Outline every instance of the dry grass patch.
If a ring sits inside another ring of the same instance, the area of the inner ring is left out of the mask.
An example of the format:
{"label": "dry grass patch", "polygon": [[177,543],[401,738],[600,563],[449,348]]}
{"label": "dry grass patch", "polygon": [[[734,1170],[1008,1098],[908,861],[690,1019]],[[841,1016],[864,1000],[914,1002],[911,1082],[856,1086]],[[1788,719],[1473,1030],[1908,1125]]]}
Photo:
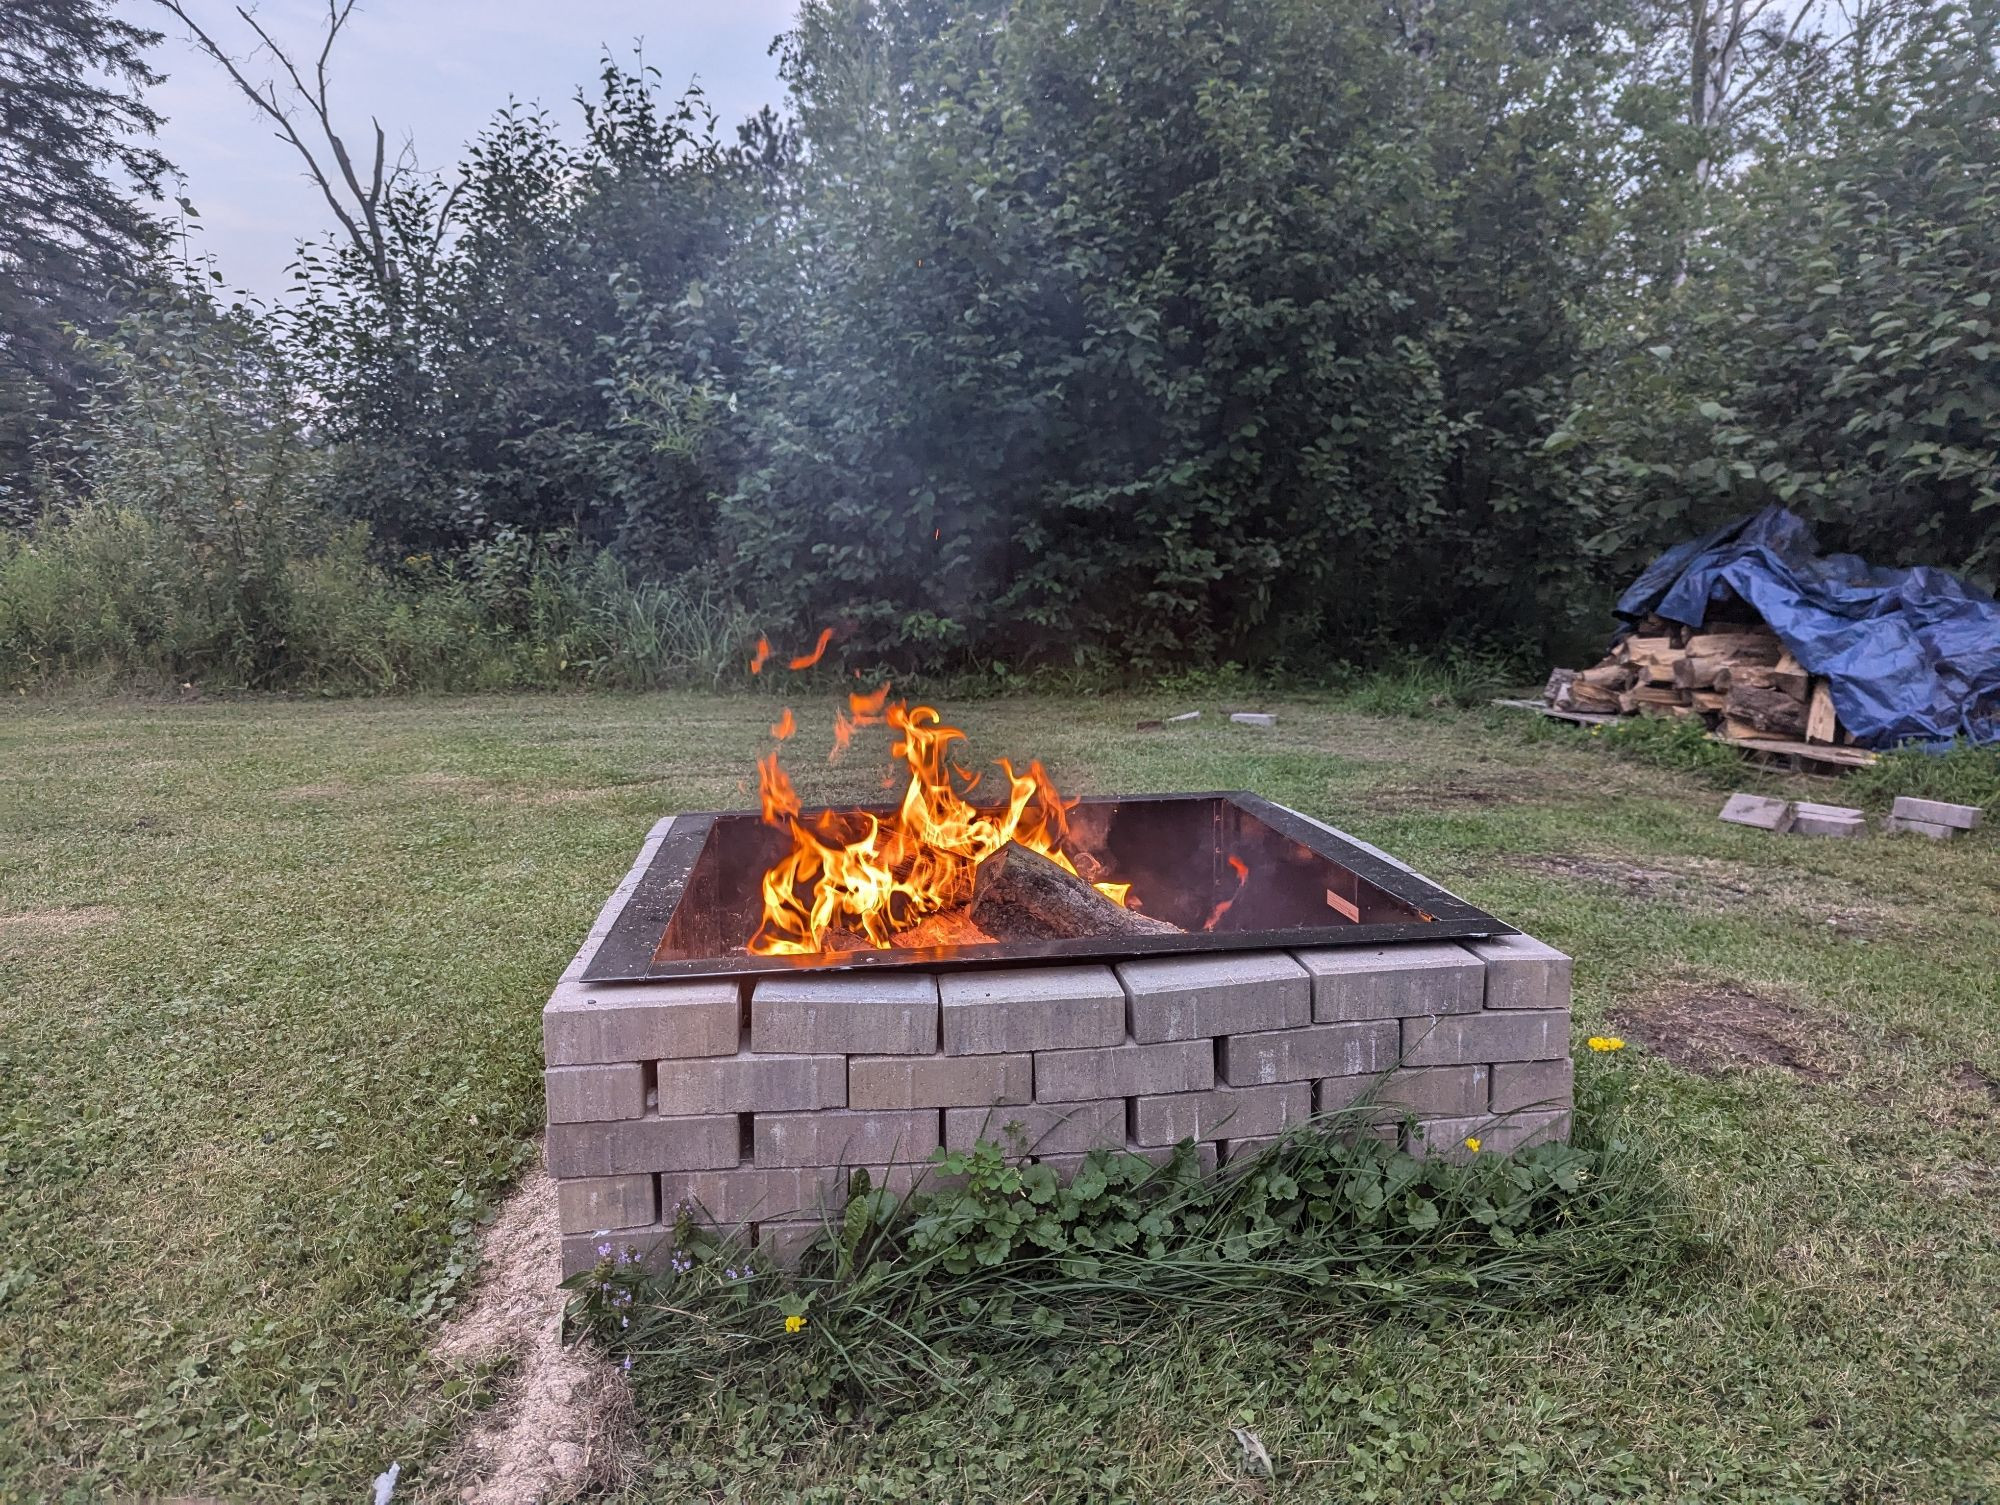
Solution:
{"label": "dry grass patch", "polygon": [[1750,866],[1724,859],[1660,855],[1641,863],[1615,855],[1538,854],[1501,859],[1507,866],[1561,879],[1613,888],[1631,897],[1718,912],[1778,910],[1825,925],[1836,934],[1875,937],[1895,932],[1910,934],[1921,930],[1918,919],[1898,906],[1876,900],[1849,879]]}

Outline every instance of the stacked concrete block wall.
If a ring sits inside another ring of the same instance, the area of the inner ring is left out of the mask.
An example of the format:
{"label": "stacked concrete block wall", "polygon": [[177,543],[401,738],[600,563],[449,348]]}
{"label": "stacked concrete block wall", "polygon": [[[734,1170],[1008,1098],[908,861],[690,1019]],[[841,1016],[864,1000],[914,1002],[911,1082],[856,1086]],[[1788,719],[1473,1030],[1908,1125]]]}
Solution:
{"label": "stacked concrete block wall", "polygon": [[925,1184],[931,1152],[992,1140],[1069,1175],[1092,1148],[1120,1148],[1160,1161],[1191,1139],[1205,1168],[1254,1152],[1311,1115],[1351,1109],[1357,1131],[1405,1136],[1412,1152],[1461,1155],[1470,1136],[1494,1154],[1568,1134],[1570,959],[1530,938],[1162,957],[1113,964],[1045,965],[963,972],[800,973],[731,981],[586,984],[580,976],[603,933],[602,922],[545,1007],[549,1169],[558,1182],[565,1272],[587,1268],[606,1252],[656,1263],[667,1260],[680,1210],[735,1229],[782,1260],[842,1204],[854,1169],[901,1193]]}

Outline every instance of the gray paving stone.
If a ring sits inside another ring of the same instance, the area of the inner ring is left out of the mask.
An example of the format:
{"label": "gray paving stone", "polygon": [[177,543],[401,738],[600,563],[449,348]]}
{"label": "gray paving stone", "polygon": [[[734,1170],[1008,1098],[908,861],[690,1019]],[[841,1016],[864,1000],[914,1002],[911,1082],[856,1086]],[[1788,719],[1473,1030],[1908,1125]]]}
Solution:
{"label": "gray paving stone", "polygon": [[1490,1070],[1485,1064],[1398,1069],[1383,1075],[1327,1077],[1318,1082],[1318,1112],[1329,1113],[1349,1109],[1364,1101],[1396,1119],[1406,1114],[1442,1117],[1485,1112],[1489,1102]]}
{"label": "gray paving stone", "polygon": [[1511,935],[1463,943],[1466,950],[1486,965],[1484,1000],[1487,1009],[1567,1009],[1571,1006],[1573,965],[1570,956],[1526,935]]}
{"label": "gray paving stone", "polygon": [[1238,1087],[1378,1072],[1395,1063],[1398,1043],[1398,1024],[1391,1019],[1323,1024],[1227,1037],[1221,1046],[1220,1071],[1226,1084]]}
{"label": "gray paving stone", "polygon": [[1500,1063],[1492,1067],[1491,1113],[1502,1113],[1539,1108],[1569,1108],[1573,1095],[1573,1065],[1568,1059],[1532,1062]]}
{"label": "gray paving stone", "polygon": [[728,981],[624,984],[589,984],[567,979],[558,985],[543,1011],[544,1055],[549,1066],[634,1062],[669,1057],[699,1057],[734,1054],[740,1045],[742,1008],[736,983]]}
{"label": "gray paving stone", "polygon": [[856,1109],[979,1107],[1029,1102],[1033,1095],[1032,1055],[1025,1053],[968,1056],[855,1056],[848,1063],[848,1105]]}
{"label": "gray paving stone", "polygon": [[1981,807],[1903,796],[1894,799],[1891,814],[1896,819],[1943,826],[1967,832],[1978,828],[1984,816]]}
{"label": "gray paving stone", "polygon": [[1464,1143],[1470,1136],[1480,1139],[1479,1157],[1502,1156],[1536,1145],[1567,1140],[1570,1128],[1570,1113],[1565,1110],[1544,1110],[1511,1114],[1503,1118],[1480,1116],[1418,1121],[1409,1128],[1406,1147],[1417,1159],[1437,1157],[1461,1161],[1471,1160],[1475,1154]]}
{"label": "gray paving stone", "polygon": [[1029,1154],[1081,1152],[1100,1147],[1122,1147],[1125,1142],[1126,1105],[1122,1097],[1097,1101],[1038,1104],[991,1108],[957,1108],[945,1110],[945,1145],[948,1150],[971,1149],[977,1140],[984,1138],[1014,1154],[1016,1145],[1010,1126],[1020,1125],[1019,1152]]}
{"label": "gray paving stone", "polygon": [[937,982],[932,975],[906,973],[865,973],[857,975],[788,976],[759,978],[751,995],[751,1048],[758,1053],[929,1054],[938,1049],[939,1009]]}
{"label": "gray paving stone", "polygon": [[1206,1091],[1134,1097],[1131,1115],[1131,1142],[1136,1146],[1170,1146],[1183,1139],[1206,1140],[1273,1135],[1312,1116],[1312,1084],[1299,1081],[1252,1087],[1219,1087]]}
{"label": "gray paving stone", "polygon": [[585,1233],[646,1227],[658,1222],[657,1183],[652,1174],[574,1178],[557,1181],[559,1225],[563,1234]]}
{"label": "gray paving stone", "polygon": [[1203,956],[1167,956],[1118,963],[1114,969],[1127,995],[1132,1039],[1141,1043],[1182,1040],[1302,1025],[1311,1021],[1311,980],[1301,964],[1283,952],[1245,952]]}
{"label": "gray paving stone", "polygon": [[1402,1020],[1402,1058],[1406,1066],[1450,1065],[1554,1059],[1568,1055],[1570,1018],[1568,1010],[1491,1010],[1476,1014]]}
{"label": "gray paving stone", "polygon": [[1110,967],[1092,965],[948,973],[939,978],[944,1052],[957,1055],[1082,1048],[1117,1044],[1125,1038],[1126,995]]}
{"label": "gray paving stone", "polygon": [[761,1055],[745,1052],[733,1056],[659,1062],[657,1078],[658,1112],[668,1116],[745,1112],[791,1112],[846,1106],[847,1060],[839,1055]]}
{"label": "gray paving stone", "polygon": [[650,1117],[607,1123],[550,1125],[546,1139],[546,1157],[550,1173],[560,1179],[581,1176],[596,1177],[735,1166],[742,1154],[740,1118],[733,1114],[670,1118]]}
{"label": "gray paving stone", "polygon": [[549,1068],[544,1072],[547,1120],[551,1123],[597,1122],[639,1118],[646,1112],[645,1069],[640,1063]]}
{"label": "gray paving stone", "polygon": [[865,1111],[839,1110],[800,1113],[756,1114],[753,1119],[754,1163],[760,1167],[813,1167],[922,1162],[940,1145],[939,1109]]}
{"label": "gray paving stone", "polygon": [[1423,942],[1379,948],[1341,947],[1307,950],[1294,953],[1312,977],[1313,1018],[1320,1022],[1386,1019],[1408,1016],[1477,1011],[1480,1007],[1485,985],[1483,968],[1460,947],[1450,942]]}
{"label": "gray paving stone", "polygon": [[1212,1086],[1214,1079],[1214,1048],[1208,1038],[1147,1044],[1127,1043],[1091,1049],[1035,1052],[1034,1062],[1035,1093],[1037,1102],[1081,1101],[1109,1096],[1126,1097],[1139,1094],[1200,1090]]}

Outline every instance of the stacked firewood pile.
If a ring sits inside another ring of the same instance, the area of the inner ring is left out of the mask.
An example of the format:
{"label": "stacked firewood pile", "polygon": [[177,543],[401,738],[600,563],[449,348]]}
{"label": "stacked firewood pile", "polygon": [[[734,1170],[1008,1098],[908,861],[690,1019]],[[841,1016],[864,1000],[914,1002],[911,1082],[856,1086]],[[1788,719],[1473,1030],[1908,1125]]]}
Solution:
{"label": "stacked firewood pile", "polygon": [[1769,740],[1832,744],[1846,741],[1824,679],[1809,675],[1762,621],[1712,622],[1696,629],[1649,616],[1599,664],[1582,670],[1556,669],[1543,694],[1549,709],[1579,716],[1649,714],[1701,719],[1713,730],[1733,741]]}

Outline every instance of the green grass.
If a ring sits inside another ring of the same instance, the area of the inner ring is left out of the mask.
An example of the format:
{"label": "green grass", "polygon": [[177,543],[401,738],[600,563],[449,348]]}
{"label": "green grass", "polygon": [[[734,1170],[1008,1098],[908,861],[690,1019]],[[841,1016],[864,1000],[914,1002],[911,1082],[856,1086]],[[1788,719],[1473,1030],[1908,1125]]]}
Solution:
{"label": "green grass", "polygon": [[[1247,787],[1335,821],[1576,956],[1580,1034],[1724,983],[1786,1003],[1816,1075],[1760,1070],[1697,1078],[1639,1049],[1582,1069],[1622,1071],[1660,1139],[1663,1175],[1704,1236],[1698,1257],[1609,1295],[1451,1321],[1162,1319],[996,1365],[973,1395],[836,1419],[747,1387],[641,1411],[646,1452],[629,1499],[1369,1499],[1980,1500],[1998,1493],[2000,1109],[2000,881],[1991,831],[1940,847],[1913,837],[1815,843],[1718,825],[1719,795],[1694,775],[1631,762],[1591,740],[1478,713],[1380,719],[1333,700],[1281,703],[1274,733],[1203,723],[1141,734],[1134,721],[1185,708],[1187,696],[992,700],[965,709],[978,752],[1042,755],[1066,792]],[[353,1500],[392,1457],[416,1480],[472,1409],[476,1392],[425,1355],[436,1322],[467,1290],[474,1223],[525,1162],[538,1116],[538,1006],[651,820],[666,811],[740,803],[774,700],[677,696],[324,703],[22,703],[0,718],[0,1499],[173,1493]],[[881,763],[859,756],[831,770],[802,750],[827,732],[823,713],[795,746],[807,798],[871,795]],[[1230,1427],[1261,1437],[1276,1477],[1253,1479]],[[1827,800],[1839,784],[1744,779]]]}

